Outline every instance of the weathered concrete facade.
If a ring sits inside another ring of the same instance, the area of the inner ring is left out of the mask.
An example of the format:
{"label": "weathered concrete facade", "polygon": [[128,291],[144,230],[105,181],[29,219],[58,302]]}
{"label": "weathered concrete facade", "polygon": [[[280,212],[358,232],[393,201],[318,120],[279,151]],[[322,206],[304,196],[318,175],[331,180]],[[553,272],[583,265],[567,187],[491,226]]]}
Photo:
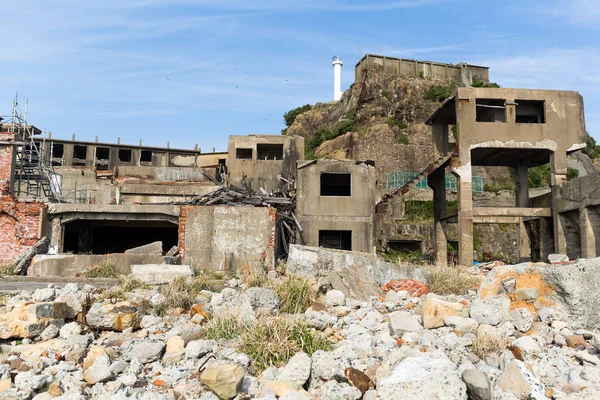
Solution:
{"label": "weathered concrete facade", "polygon": [[[583,101],[578,92],[516,89],[460,88],[427,120],[432,126],[435,164],[429,173],[429,185],[434,191],[435,237],[438,263],[446,264],[447,239],[445,229],[446,221],[458,221],[459,260],[461,264],[470,265],[473,260],[473,223],[506,223],[519,225],[519,251],[521,260],[531,260],[530,221],[551,218],[555,227],[559,227],[559,215],[555,209],[560,189],[567,182],[567,154],[585,147],[586,136],[583,112]],[[473,207],[472,192],[472,167],[477,165],[494,166],[510,166],[514,168],[517,190],[515,207]],[[550,163],[552,174],[552,201],[550,207],[531,207],[528,192],[528,168]],[[446,167],[458,178],[458,210],[450,212],[445,211],[446,197],[444,179]],[[557,252],[565,248],[564,234],[558,229],[554,229],[554,247]],[[450,126],[456,124],[456,142],[450,145],[448,135]]]}
{"label": "weathered concrete facade", "polygon": [[377,200],[375,167],[349,160],[319,160],[299,163],[297,181],[297,215],[303,230],[303,239],[307,245],[328,247],[354,251],[369,252],[374,252],[374,206]]}
{"label": "weathered concrete facade", "polygon": [[296,162],[304,160],[304,138],[296,136],[274,135],[249,135],[247,136],[230,136],[228,147],[228,168],[230,181],[234,184],[248,184],[254,191],[265,186],[267,191],[272,191],[278,188],[280,184],[279,175],[290,182],[296,179]]}

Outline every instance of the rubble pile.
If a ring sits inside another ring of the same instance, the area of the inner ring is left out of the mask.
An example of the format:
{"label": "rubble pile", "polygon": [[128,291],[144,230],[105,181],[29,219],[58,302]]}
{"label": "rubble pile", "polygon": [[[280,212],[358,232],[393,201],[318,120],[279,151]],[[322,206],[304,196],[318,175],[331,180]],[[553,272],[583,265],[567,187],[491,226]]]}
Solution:
{"label": "rubble pile", "polygon": [[[441,296],[423,287],[423,282],[398,280],[385,286],[386,293],[357,301],[342,290],[333,289],[325,276],[311,281],[320,296],[310,306],[294,314],[284,314],[287,300],[276,285],[292,278],[271,270],[267,275],[271,284],[251,288],[247,279],[227,277],[223,289],[200,290],[191,307],[162,309],[166,291],[153,287],[104,294],[91,285],[73,284],[22,292],[6,298],[0,317],[0,399],[264,399],[504,399],[600,399],[600,332],[598,326],[600,258],[552,265],[540,264],[498,265],[483,277],[477,291]],[[312,338],[312,342],[303,341],[271,365],[264,362],[290,342],[269,333],[278,326],[293,327],[287,339]],[[267,346],[281,339],[277,347]],[[260,323],[261,329],[250,329]]]}

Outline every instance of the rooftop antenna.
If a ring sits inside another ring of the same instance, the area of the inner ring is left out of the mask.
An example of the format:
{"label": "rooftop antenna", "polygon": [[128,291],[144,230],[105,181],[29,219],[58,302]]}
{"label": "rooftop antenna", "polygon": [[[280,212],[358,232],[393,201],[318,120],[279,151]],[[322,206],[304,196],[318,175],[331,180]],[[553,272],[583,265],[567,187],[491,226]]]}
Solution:
{"label": "rooftop antenna", "polygon": [[341,86],[341,68],[343,64],[339,56],[334,56],[332,59],[332,64],[334,68],[334,101],[339,101],[342,95]]}

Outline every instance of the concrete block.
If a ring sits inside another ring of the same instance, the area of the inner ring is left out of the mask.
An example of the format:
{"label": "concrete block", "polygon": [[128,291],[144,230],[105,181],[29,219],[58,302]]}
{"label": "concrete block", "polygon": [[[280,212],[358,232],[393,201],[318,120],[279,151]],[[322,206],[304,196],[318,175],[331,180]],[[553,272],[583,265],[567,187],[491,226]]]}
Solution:
{"label": "concrete block", "polygon": [[150,243],[145,245],[126,250],[123,254],[155,254],[162,255],[163,251],[162,249],[163,245],[161,241]]}
{"label": "concrete block", "polygon": [[150,264],[146,264],[142,265],[131,265],[131,273],[133,277],[149,284],[166,284],[172,282],[175,277],[182,276],[189,277],[193,276],[193,270],[191,266],[187,265]]}

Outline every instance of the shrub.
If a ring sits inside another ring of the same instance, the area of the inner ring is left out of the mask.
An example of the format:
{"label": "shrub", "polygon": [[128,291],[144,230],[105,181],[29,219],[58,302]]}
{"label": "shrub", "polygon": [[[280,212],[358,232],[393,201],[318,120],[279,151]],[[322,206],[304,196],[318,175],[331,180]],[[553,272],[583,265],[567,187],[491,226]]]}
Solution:
{"label": "shrub", "polygon": [[491,82],[487,83],[481,80],[476,76],[473,77],[472,87],[481,88],[501,88],[499,87],[501,86],[494,82]]}
{"label": "shrub", "polygon": [[400,144],[404,145],[408,145],[409,144],[409,140],[407,135],[401,134],[398,137],[397,143]]}
{"label": "shrub", "polygon": [[598,146],[594,138],[588,134],[587,133],[586,142],[586,147],[587,148],[583,149],[583,153],[593,160],[593,159],[600,158],[600,146]]}
{"label": "shrub", "polygon": [[451,295],[449,294],[464,295],[477,283],[477,279],[471,274],[461,267],[434,267],[430,269],[430,275],[428,276],[426,284],[430,291],[439,295]]}
{"label": "shrub", "polygon": [[424,99],[427,100],[442,102],[446,99],[453,93],[457,86],[455,81],[446,85],[435,85],[430,88],[425,94]]}
{"label": "shrub", "polygon": [[87,278],[119,278],[119,273],[115,263],[107,259],[104,259],[98,263],[83,271],[82,275]]}
{"label": "shrub", "polygon": [[[528,182],[530,188],[536,188],[551,187],[551,169],[550,164],[545,164],[540,166],[529,168],[528,173]],[[579,171],[575,168],[567,167],[567,181],[578,177]]]}
{"label": "shrub", "polygon": [[506,346],[505,339],[499,336],[487,334],[481,334],[483,335],[478,335],[472,346],[472,350],[478,357],[483,358],[487,355],[491,353],[499,353],[503,351]]}
{"label": "shrub", "polygon": [[223,339],[227,340],[236,338],[242,334],[245,327],[239,320],[237,316],[232,314],[222,316],[215,316],[205,325],[204,335],[209,339],[215,339],[213,340]]}
{"label": "shrub", "polygon": [[304,312],[307,308],[311,306],[315,299],[316,294],[307,279],[302,278],[295,275],[289,275],[275,290],[280,300],[280,311],[283,313],[299,313]]}
{"label": "shrub", "polygon": [[286,127],[290,127],[294,122],[297,117],[298,116],[305,112],[310,110],[313,107],[309,104],[305,104],[305,105],[298,107],[287,112],[283,115],[284,120]]}
{"label": "shrub", "polygon": [[12,263],[6,263],[4,264],[0,264],[0,275],[14,275],[14,273],[15,265]]}
{"label": "shrub", "polygon": [[400,119],[398,122],[398,128],[402,130],[407,128],[408,126],[407,122],[403,119]]}

